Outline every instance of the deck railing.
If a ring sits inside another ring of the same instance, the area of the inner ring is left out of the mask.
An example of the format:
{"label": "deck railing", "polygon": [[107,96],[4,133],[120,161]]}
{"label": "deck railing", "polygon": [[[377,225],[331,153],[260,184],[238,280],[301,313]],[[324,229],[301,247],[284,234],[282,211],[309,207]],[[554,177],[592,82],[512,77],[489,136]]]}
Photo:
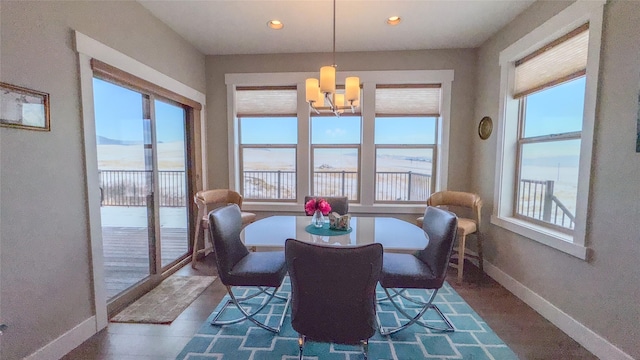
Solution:
{"label": "deck railing", "polygon": [[[152,172],[141,170],[100,170],[99,175],[102,205],[105,206],[147,206],[147,197],[151,192],[148,185],[152,183]],[[182,207],[186,206],[186,179],[184,171],[158,171],[158,178],[160,207]]]}
{"label": "deck railing", "polygon": [[243,173],[244,179],[244,184],[243,195],[245,199],[268,199],[291,200],[296,198],[296,171],[246,171]]}
{"label": "deck railing", "polygon": [[554,181],[548,180],[537,180],[521,179],[519,190],[517,213],[521,215],[553,224],[569,229],[573,229],[575,224],[575,216],[571,212],[554,194]]}
{"label": "deck railing", "polygon": [[[572,229],[575,224],[575,217],[567,207],[554,194],[554,181],[522,179],[520,183],[517,210],[517,214]],[[99,174],[102,202],[106,206],[147,206],[147,196],[150,192],[147,184],[151,183],[152,171],[122,170],[100,170]],[[431,175],[409,172],[376,172],[376,201],[426,201],[431,192]],[[245,171],[244,176],[244,198],[249,199],[269,199],[292,200],[296,199],[296,171]],[[350,171],[315,171],[313,178],[315,192],[327,196],[346,196],[351,200],[357,199],[358,172]],[[158,171],[158,176],[160,207],[179,207],[186,206],[186,179],[184,171]]]}
{"label": "deck railing", "polygon": [[[376,197],[376,201],[426,201],[431,191],[431,175],[409,172],[377,172],[376,179],[378,188]],[[245,199],[266,199],[291,200],[295,199],[295,171],[245,171],[244,176],[244,187],[243,192]],[[354,171],[313,171],[313,184],[314,192],[323,196],[346,196],[351,200],[357,199],[358,191],[358,173]]]}
{"label": "deck railing", "polygon": [[376,201],[426,201],[431,193],[431,174],[426,174],[410,172],[376,172]]}

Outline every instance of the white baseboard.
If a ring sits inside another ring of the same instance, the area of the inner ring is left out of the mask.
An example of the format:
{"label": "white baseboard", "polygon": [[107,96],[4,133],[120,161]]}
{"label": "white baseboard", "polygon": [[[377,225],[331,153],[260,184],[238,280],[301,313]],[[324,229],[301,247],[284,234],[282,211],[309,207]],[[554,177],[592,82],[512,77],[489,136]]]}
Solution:
{"label": "white baseboard", "polygon": [[43,347],[27,357],[23,360],[54,360],[59,359],[84,342],[96,333],[96,320],[94,315],[79,324],[53,341]]}
{"label": "white baseboard", "polygon": [[489,262],[485,261],[484,266],[485,272],[504,287],[560,329],[593,354],[601,359],[614,360],[634,360],[632,357],[564,312],[560,309]]}

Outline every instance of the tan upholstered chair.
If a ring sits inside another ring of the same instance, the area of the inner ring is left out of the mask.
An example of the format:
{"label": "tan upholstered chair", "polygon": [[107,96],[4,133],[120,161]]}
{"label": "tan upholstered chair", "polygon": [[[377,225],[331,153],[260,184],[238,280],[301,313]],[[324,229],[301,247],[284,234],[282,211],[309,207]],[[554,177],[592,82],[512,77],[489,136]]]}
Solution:
{"label": "tan upholstered chair", "polygon": [[[243,198],[239,193],[228,189],[216,189],[214,190],[205,190],[197,192],[194,196],[194,201],[198,208],[198,212],[195,233],[193,242],[192,267],[196,268],[196,258],[199,253],[204,253],[213,249],[210,247],[206,247],[206,238],[210,232],[206,231],[209,227],[208,212],[216,208],[230,204],[236,204],[241,208]],[[248,212],[241,212],[242,224],[243,226],[248,224],[254,222],[256,218],[256,214]],[[198,244],[201,231],[204,230],[202,249],[198,249]]]}
{"label": "tan upholstered chair", "polygon": [[[453,258],[457,258],[457,264],[450,264],[458,269],[457,281],[461,282],[463,278],[464,266],[465,257],[478,259],[481,274],[483,274],[483,252],[482,235],[480,231],[480,225],[482,202],[480,196],[473,193],[454,191],[441,191],[431,195],[427,201],[427,205],[436,207],[443,206],[447,207],[451,211],[456,212],[458,216],[458,247],[454,249],[454,254]],[[475,233],[476,236],[478,252],[476,253],[466,249],[466,236]],[[417,218],[417,225],[422,227],[423,217]],[[466,210],[468,217],[462,217],[461,211]]]}

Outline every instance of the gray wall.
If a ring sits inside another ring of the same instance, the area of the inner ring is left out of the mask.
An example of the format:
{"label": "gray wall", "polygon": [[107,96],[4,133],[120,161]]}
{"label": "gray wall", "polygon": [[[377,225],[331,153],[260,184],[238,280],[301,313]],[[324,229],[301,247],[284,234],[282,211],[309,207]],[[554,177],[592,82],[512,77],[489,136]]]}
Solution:
{"label": "gray wall", "polygon": [[[636,123],[640,74],[640,3],[636,1],[610,1],[605,8],[595,133],[595,138],[587,237],[588,245],[593,251],[593,259],[587,262],[489,224],[489,215],[493,206],[495,161],[497,140],[495,135],[485,142],[473,137],[472,149],[475,164],[472,188],[479,190],[486,205],[484,224],[489,233],[485,255],[487,260],[547,300],[560,309],[635,358],[640,358],[640,347],[637,342],[640,337],[640,307],[637,302],[640,297],[640,204],[640,154],[635,153]],[[537,2],[483,45],[479,51],[477,95],[475,119],[487,115],[497,119],[498,111],[500,74],[498,60],[499,52],[567,6],[568,2]]]}
{"label": "gray wall", "polygon": [[200,91],[205,92],[205,57],[136,2],[53,2],[1,1],[1,38],[0,81],[50,93],[51,106],[51,133],[2,128],[0,132],[1,196],[0,312],[2,319],[11,328],[3,337],[2,359],[18,359],[30,354],[74,327],[94,314],[92,292],[90,250],[85,182],[78,62],[73,43],[72,30],[78,30]]}
{"label": "gray wall", "polygon": [[[470,185],[470,178],[465,176],[472,157],[468,143],[459,139],[469,139],[475,132],[473,109],[475,98],[475,71],[477,54],[475,49],[458,49],[456,50],[438,50],[383,52],[369,52],[337,53],[336,60],[339,71],[410,70],[432,70],[453,69],[455,78],[452,84],[451,123],[451,136],[449,162],[449,189],[467,189]],[[243,55],[225,56],[207,56],[206,60],[208,119],[207,139],[208,169],[208,188],[228,188],[228,136],[225,73],[319,72],[320,67],[332,62],[331,53],[312,54]]]}

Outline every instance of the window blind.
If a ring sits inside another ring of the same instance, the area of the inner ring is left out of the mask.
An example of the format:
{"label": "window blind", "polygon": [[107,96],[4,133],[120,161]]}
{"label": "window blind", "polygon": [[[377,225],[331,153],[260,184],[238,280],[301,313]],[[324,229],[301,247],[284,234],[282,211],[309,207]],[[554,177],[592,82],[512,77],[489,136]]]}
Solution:
{"label": "window blind", "polygon": [[515,62],[515,79],[514,98],[519,98],[535,92],[581,76],[585,75],[588,51],[589,29],[587,23],[550,43],[529,55]]}
{"label": "window blind", "polygon": [[130,87],[147,94],[153,94],[188,106],[196,110],[201,110],[203,105],[186,97],[178,94],[145,80],[96,59],[91,59],[90,63],[93,71],[94,76],[104,80],[111,81],[126,87]]}
{"label": "window blind", "polygon": [[440,116],[441,88],[441,84],[419,84],[415,85],[376,85],[375,108],[376,116]]}
{"label": "window blind", "polygon": [[275,116],[297,116],[297,91],[295,86],[280,86],[276,87],[236,87],[236,109],[237,117],[252,117]]}

